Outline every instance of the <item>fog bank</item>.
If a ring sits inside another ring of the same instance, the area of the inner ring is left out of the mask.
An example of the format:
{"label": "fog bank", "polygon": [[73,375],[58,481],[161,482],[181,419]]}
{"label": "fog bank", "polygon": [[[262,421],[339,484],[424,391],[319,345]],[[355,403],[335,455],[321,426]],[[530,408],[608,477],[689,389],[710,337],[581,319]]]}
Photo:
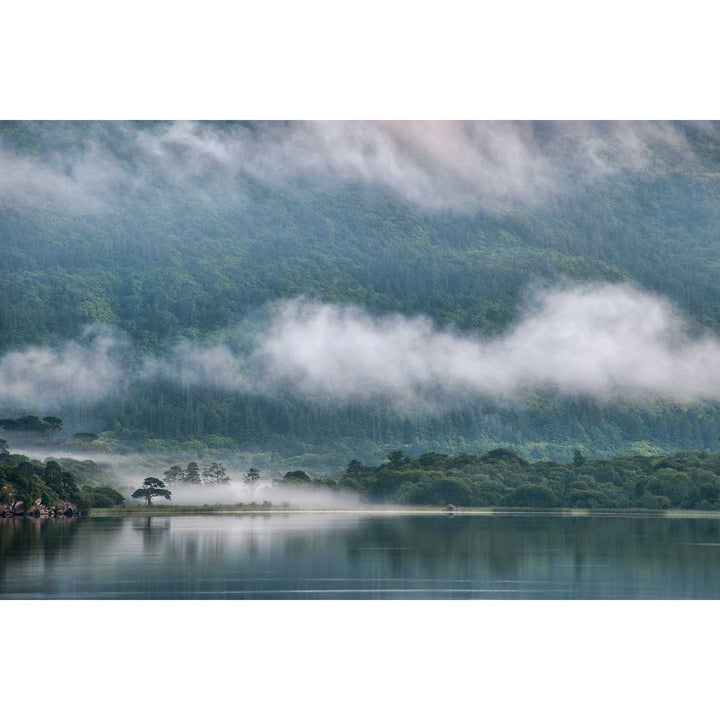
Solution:
{"label": "fog bank", "polygon": [[[220,504],[224,505],[247,504],[252,501],[258,504],[269,501],[274,508],[287,504],[294,508],[311,508],[326,509],[359,507],[361,503],[357,494],[346,490],[336,490],[311,486],[272,485],[267,479],[258,486],[252,496],[247,486],[240,479],[235,481],[225,485],[217,485],[207,484],[199,485],[179,484],[171,487],[172,495],[171,503],[181,505],[206,505]],[[158,500],[153,501],[165,505],[166,501]]]}
{"label": "fog bank", "polygon": [[335,402],[386,401],[403,410],[434,413],[467,398],[481,397],[502,402],[519,399],[526,393],[548,391],[567,396],[587,396],[602,400],[651,399],[683,402],[720,399],[720,341],[715,335],[695,333],[667,300],[626,285],[597,284],[546,289],[527,296],[517,322],[500,335],[490,337],[438,326],[425,317],[394,315],[376,316],[357,306],[322,303],[301,298],[272,305],[267,320],[228,334],[228,340],[183,341],[158,354],[132,352],[126,340],[109,329],[92,329],[82,338],[53,347],[32,347],[0,357],[0,402],[48,411],[65,404],[86,405],[141,381],[163,380],[187,387],[206,387],[271,396],[286,394]]}
{"label": "fog bank", "polygon": [[566,395],[584,395],[603,400],[639,397],[680,401],[720,399],[720,341],[712,335],[693,336],[686,323],[667,301],[627,286],[593,285],[540,292],[530,298],[517,324],[498,337],[489,338],[438,327],[424,317],[409,318],[398,315],[375,318],[360,308],[297,301],[279,306],[272,327],[262,339],[256,354],[265,370],[265,381],[308,396],[318,395],[343,400],[387,397],[399,405],[418,405],[474,395],[509,400],[529,391],[553,391]]}
{"label": "fog bank", "polygon": [[130,349],[127,339],[112,328],[101,325],[88,326],[79,339],[66,341],[55,346],[32,346],[0,356],[0,402],[8,405],[36,408],[41,411],[60,407],[64,405],[89,405],[123,388],[128,379],[127,364],[127,355]]}

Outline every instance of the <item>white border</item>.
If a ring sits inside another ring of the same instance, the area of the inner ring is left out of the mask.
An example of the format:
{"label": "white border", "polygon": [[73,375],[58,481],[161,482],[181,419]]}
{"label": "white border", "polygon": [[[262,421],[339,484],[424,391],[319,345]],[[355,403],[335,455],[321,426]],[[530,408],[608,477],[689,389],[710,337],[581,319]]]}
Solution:
{"label": "white border", "polygon": [[690,0],[683,3],[613,0],[595,4],[566,0],[506,0],[502,3],[462,0],[367,0],[361,4],[331,0],[266,0],[254,3],[225,0],[129,0],[119,3],[90,0],[10,0],[3,5],[0,28],[1,116],[6,119],[314,119],[318,118],[525,119],[705,119],[718,117],[716,15],[710,3]]}
{"label": "white border", "polygon": [[12,601],[1,604],[4,615],[2,666],[4,712],[37,710],[36,714],[77,718],[214,718],[232,715],[255,718],[436,718],[445,716],[507,718],[692,718],[705,716],[716,704],[717,603],[712,602],[378,601],[185,602],[115,601],[44,602]]}
{"label": "white border", "polygon": [[[0,28],[0,117],[7,119],[284,118],[718,118],[716,18],[708,3],[610,2],[599,4],[569,2],[368,2],[352,4],[326,1],[245,3],[130,0],[122,3],[26,1],[5,3]],[[245,716],[249,717],[416,718],[448,715],[503,717],[697,717],[714,708],[717,603],[603,602],[191,602],[24,602],[1,602],[0,665],[3,713],[84,718]]]}

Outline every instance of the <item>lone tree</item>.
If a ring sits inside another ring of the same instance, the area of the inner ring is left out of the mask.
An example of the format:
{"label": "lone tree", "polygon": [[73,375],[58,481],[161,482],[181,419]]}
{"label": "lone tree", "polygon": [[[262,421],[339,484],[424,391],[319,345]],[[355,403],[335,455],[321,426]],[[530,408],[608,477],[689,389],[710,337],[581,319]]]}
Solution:
{"label": "lone tree", "polygon": [[261,476],[259,471],[255,468],[251,468],[243,475],[243,482],[249,486],[251,497],[251,503],[253,502],[255,489],[260,481]]}
{"label": "lone tree", "polygon": [[148,507],[151,503],[152,497],[163,497],[169,500],[171,499],[171,492],[165,488],[165,483],[157,478],[153,477],[147,477],[143,482],[143,487],[134,491],[132,495],[133,498],[146,498]]}
{"label": "lone tree", "polygon": [[209,467],[203,470],[202,476],[205,481],[209,483],[225,484],[229,483],[231,479],[227,472],[225,467],[220,462],[213,462]]}
{"label": "lone tree", "polygon": [[52,416],[47,416],[42,418],[42,421],[46,426],[51,435],[51,442],[54,443],[55,433],[62,428],[63,422],[60,418]]}

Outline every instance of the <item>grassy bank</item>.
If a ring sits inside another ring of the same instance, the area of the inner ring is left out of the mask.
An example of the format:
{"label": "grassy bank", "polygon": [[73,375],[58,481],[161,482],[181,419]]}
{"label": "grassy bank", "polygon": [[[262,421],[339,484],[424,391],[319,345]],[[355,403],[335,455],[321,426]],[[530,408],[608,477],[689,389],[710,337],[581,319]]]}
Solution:
{"label": "grassy bank", "polygon": [[205,513],[253,513],[274,511],[279,512],[282,508],[271,508],[259,506],[215,505],[154,505],[150,506],[144,505],[132,505],[109,508],[94,508],[88,511],[88,515],[94,517],[102,517],[156,515],[207,514]]}

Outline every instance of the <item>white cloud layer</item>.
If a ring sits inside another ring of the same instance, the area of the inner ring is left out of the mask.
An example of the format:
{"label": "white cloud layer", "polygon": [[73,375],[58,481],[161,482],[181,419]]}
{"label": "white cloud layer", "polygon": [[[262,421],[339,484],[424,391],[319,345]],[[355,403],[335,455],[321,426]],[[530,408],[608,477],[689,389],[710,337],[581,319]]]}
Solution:
{"label": "white cloud layer", "polygon": [[586,395],[601,399],[652,398],[681,401],[720,398],[720,341],[713,336],[693,337],[685,323],[665,301],[625,286],[602,285],[555,290],[536,295],[516,325],[500,336],[490,339],[435,327],[428,319],[397,316],[376,318],[357,308],[297,302],[281,305],[268,334],[262,339],[257,352],[266,371],[265,382],[287,386],[297,393],[345,400],[384,397],[407,406],[476,395],[506,401],[527,392],[553,390],[565,395]]}
{"label": "white cloud layer", "polygon": [[46,410],[66,405],[86,405],[94,403],[123,388],[128,378],[122,356],[127,350],[127,343],[110,328],[99,326],[93,326],[86,329],[81,338],[65,342],[54,347],[46,346],[31,346],[19,351],[8,352],[0,358],[0,402],[11,406],[37,408]]}
{"label": "white cloud layer", "polygon": [[[0,207],[65,209],[70,212],[116,211],[141,195],[151,195],[155,206],[178,201],[178,189],[209,201],[242,202],[242,194],[236,181],[243,176],[278,186],[299,180],[323,187],[340,187],[354,184],[379,188],[426,209],[468,212],[544,202],[548,197],[625,172],[689,162],[694,158],[680,126],[662,122],[599,122],[322,121],[254,123],[250,125],[182,122],[151,126],[116,123],[96,123],[87,138],[79,131],[69,134],[77,139],[52,150],[52,126],[31,123],[27,126],[45,152],[27,155],[5,143],[0,124]],[[716,133],[713,125],[706,125],[702,131]]]}
{"label": "white cloud layer", "polygon": [[547,290],[530,297],[518,322],[501,335],[490,338],[435,326],[428,318],[396,315],[377,317],[360,308],[319,303],[302,298],[274,305],[269,321],[256,329],[250,351],[236,351],[229,342],[180,343],[162,355],[136,356],[131,364],[126,361],[127,344],[109,330],[89,332],[83,339],[55,347],[33,347],[0,357],[0,402],[48,409],[68,404],[93,402],[125,388],[128,382],[158,378],[187,386],[214,387],[229,391],[273,395],[284,393],[338,402],[384,400],[403,410],[436,411],[458,402],[481,397],[503,402],[516,399],[529,392],[549,391],[568,396],[589,396],[603,400],[650,399],[673,401],[720,400],[720,339],[710,335],[696,335],[667,301],[624,285],[605,284]]}

